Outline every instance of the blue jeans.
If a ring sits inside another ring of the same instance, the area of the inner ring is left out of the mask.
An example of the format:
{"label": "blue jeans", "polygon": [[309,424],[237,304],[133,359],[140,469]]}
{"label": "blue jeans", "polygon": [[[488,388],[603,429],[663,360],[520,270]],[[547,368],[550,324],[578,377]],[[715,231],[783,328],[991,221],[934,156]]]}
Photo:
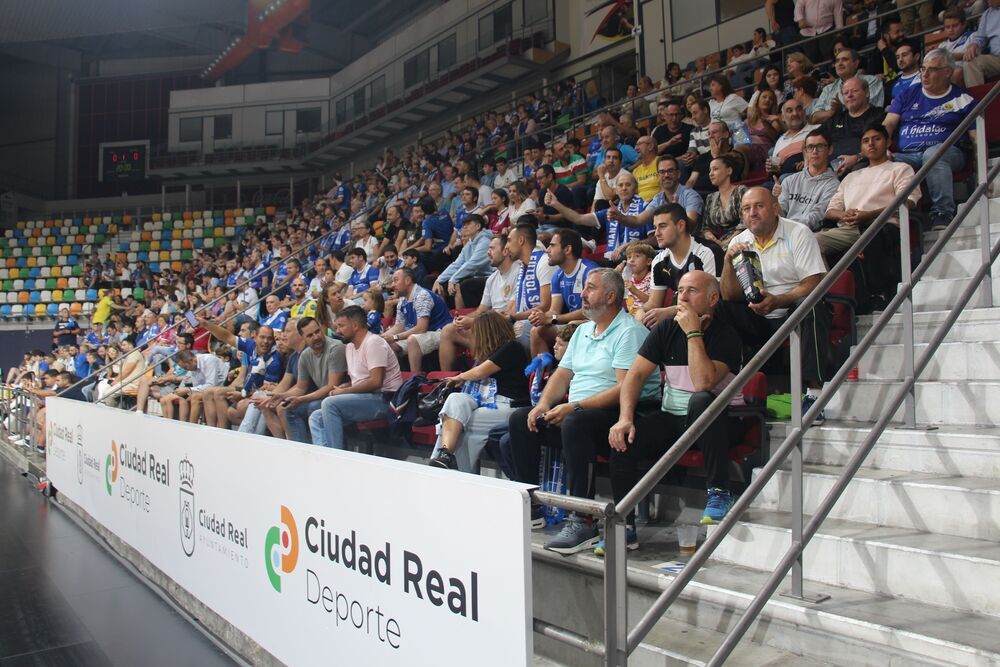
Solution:
{"label": "blue jeans", "polygon": [[[941,216],[952,218],[956,211],[953,188],[952,173],[961,170],[965,163],[965,156],[959,148],[952,146],[927,174],[926,181],[931,200],[930,214],[932,218]],[[934,155],[939,151],[939,146],[934,146],[923,151],[910,153],[898,152],[893,154],[894,160],[908,164],[916,171]]]}
{"label": "blue jeans", "polygon": [[240,433],[252,433],[260,435],[265,435],[269,432],[263,415],[255,405],[251,404],[247,408],[245,415],[238,429]]}
{"label": "blue jeans", "polygon": [[286,417],[290,436],[292,440],[299,442],[308,444],[311,442],[309,433],[308,422],[312,414],[320,409],[322,402],[321,400],[315,400],[307,403],[302,403],[286,411]]}
{"label": "blue jeans", "polygon": [[154,374],[157,376],[163,375],[163,371],[159,367],[160,363],[175,352],[177,348],[172,346],[154,346],[150,351],[148,365],[154,368]]}
{"label": "blue jeans", "polygon": [[321,407],[309,417],[309,426],[312,436],[312,444],[337,449],[344,449],[344,425],[357,422],[369,421],[386,418],[389,414],[388,405],[380,394],[343,394],[323,399]]}

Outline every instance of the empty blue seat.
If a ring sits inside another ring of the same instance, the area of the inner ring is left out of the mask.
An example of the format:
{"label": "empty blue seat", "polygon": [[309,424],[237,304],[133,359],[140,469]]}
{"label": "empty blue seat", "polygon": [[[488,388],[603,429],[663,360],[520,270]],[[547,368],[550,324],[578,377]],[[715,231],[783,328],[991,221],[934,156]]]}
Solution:
{"label": "empty blue seat", "polygon": [[108,229],[108,225],[102,223],[98,225],[98,233],[103,234],[107,233]]}
{"label": "empty blue seat", "polygon": [[79,260],[77,254],[72,254],[74,255],[69,255],[67,258],[67,265],[70,266],[74,266],[78,264]]}
{"label": "empty blue seat", "polygon": [[123,242],[119,244],[119,252],[128,252],[129,250],[129,243],[127,242]]}
{"label": "empty blue seat", "polygon": [[193,240],[193,244],[194,248],[198,249],[202,249],[203,247],[203,238],[197,238]]}
{"label": "empty blue seat", "polygon": [[6,319],[12,317],[12,309],[11,305],[3,304],[5,305],[0,305],[0,318]]}
{"label": "empty blue seat", "polygon": [[36,304],[41,302],[41,296],[39,291],[31,291],[29,295],[29,303]]}
{"label": "empty blue seat", "polygon": [[98,293],[96,289],[87,289],[86,292],[86,301],[97,301],[98,297]]}
{"label": "empty blue seat", "polygon": [[27,258],[25,257],[19,257],[16,261],[16,267],[19,268],[26,268],[27,266]]}
{"label": "empty blue seat", "polygon": [[160,272],[160,267],[159,263],[153,263],[149,265],[149,267],[150,271],[155,274]]}
{"label": "empty blue seat", "polygon": [[83,225],[83,219],[82,217],[78,217],[73,219],[73,225],[78,228]]}
{"label": "empty blue seat", "polygon": [[80,255],[82,252],[82,246],[80,245],[72,245],[71,248],[71,254],[74,255]]}
{"label": "empty blue seat", "polygon": [[59,303],[49,303],[46,310],[46,314],[51,317],[56,317],[59,313]]}
{"label": "empty blue seat", "polygon": [[164,240],[162,241],[161,242],[161,250],[170,250],[172,249],[171,242],[170,240]]}
{"label": "empty blue seat", "polygon": [[29,278],[35,279],[40,277],[40,268],[36,267],[32,267],[29,271]]}
{"label": "empty blue seat", "polygon": [[137,254],[137,259],[138,261],[142,261],[144,262],[148,260],[148,252],[146,251],[139,251]]}
{"label": "empty blue seat", "polygon": [[66,240],[65,236],[57,236],[56,241],[56,245],[61,246],[66,244]]}

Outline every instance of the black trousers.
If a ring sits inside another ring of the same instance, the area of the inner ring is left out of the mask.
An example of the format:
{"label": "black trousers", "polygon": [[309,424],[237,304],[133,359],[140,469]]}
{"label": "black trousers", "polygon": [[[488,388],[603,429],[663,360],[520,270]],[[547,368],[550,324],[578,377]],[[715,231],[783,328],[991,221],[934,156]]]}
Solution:
{"label": "black trousers", "polygon": [[593,498],[593,468],[597,455],[609,453],[608,432],[618,419],[618,410],[589,409],[568,414],[559,427],[545,427],[536,432],[528,431],[527,418],[532,408],[527,407],[514,410],[509,417],[510,451],[517,481],[532,484],[539,484],[539,469],[542,446],[562,448],[567,477],[567,485],[570,496]]}
{"label": "black trousers", "polygon": [[[687,416],[675,415],[658,410],[637,419],[635,441],[623,452],[611,449],[610,470],[613,494],[616,503],[623,499],[639,480],[639,466],[642,461],[659,459],[709,406],[715,398],[715,394],[707,391],[692,394],[689,400]],[[707,478],[707,488],[729,489],[728,451],[733,438],[728,410],[722,412],[693,444],[702,452]],[[634,524],[634,511],[628,514],[628,524]]]}
{"label": "black trousers", "polygon": [[[803,381],[807,387],[819,388],[829,375],[832,352],[829,335],[832,319],[832,310],[828,304],[822,301],[806,315],[801,324],[802,369]],[[791,307],[784,318],[769,319],[754,313],[745,302],[724,301],[720,312],[721,318],[730,323],[736,330],[744,344],[758,347],[763,345],[797,308],[797,303]]]}

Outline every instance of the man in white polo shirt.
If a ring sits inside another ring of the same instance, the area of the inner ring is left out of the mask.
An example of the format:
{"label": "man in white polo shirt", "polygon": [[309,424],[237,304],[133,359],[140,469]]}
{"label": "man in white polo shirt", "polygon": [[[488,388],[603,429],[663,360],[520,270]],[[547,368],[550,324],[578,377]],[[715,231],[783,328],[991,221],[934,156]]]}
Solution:
{"label": "man in white polo shirt", "polygon": [[[726,254],[721,281],[725,317],[735,328],[745,344],[762,346],[783,323],[794,308],[816,288],[826,270],[815,236],[808,227],[800,223],[780,217],[777,201],[769,191],[759,186],[747,191],[741,202],[742,215],[746,229],[731,240]],[[807,395],[814,401],[827,374],[830,357],[829,328],[832,316],[828,304],[821,302],[814,307],[801,323],[803,381],[810,390]],[[763,281],[763,300],[756,304],[748,302],[732,265],[732,257],[742,251],[753,251],[760,259]],[[812,401],[807,401],[803,405],[804,411]]]}

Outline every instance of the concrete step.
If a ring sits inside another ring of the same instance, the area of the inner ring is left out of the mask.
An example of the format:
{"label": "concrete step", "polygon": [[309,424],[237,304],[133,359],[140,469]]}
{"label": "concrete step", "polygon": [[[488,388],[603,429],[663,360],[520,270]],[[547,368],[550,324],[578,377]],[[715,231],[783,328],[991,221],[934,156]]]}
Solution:
{"label": "concrete step", "polygon": [[[807,546],[803,561],[805,578],[814,581],[946,607],[958,611],[1000,615],[1000,545],[994,542],[828,518]],[[749,513],[726,538],[714,554],[715,559],[741,566],[763,570],[771,569],[788,548],[791,540],[792,515],[788,512],[754,511]]]}
{"label": "concrete step", "polygon": [[[995,617],[956,611],[937,606],[809,581],[806,590],[832,596],[827,602],[816,604],[775,595],[766,605],[727,665],[747,664],[745,643],[750,640],[750,647],[766,646],[794,655],[794,664],[825,664],[851,666],[920,665],[991,665],[1000,663],[1000,638]],[[565,558],[542,549],[540,537],[532,546],[536,614],[547,620],[566,618],[573,629],[594,636],[602,631],[602,561],[587,553]],[[768,573],[712,560],[697,575],[660,621],[678,621],[716,633],[728,633],[767,577]],[[628,624],[631,629],[660,592],[672,582],[674,576],[655,566],[676,558],[676,542],[666,544],[655,540],[656,527],[639,527],[640,550],[628,554]],[[687,645],[685,634],[660,636],[658,625],[647,639],[669,647]],[[580,653],[558,660],[567,664],[588,665],[597,663]],[[540,641],[536,634],[536,652],[544,652],[549,640]],[[699,655],[708,656],[719,645],[711,642]]]}
{"label": "concrete step", "polygon": [[[957,250],[944,251],[932,264],[924,275],[924,279],[970,278],[979,268],[982,262],[981,250],[977,249]],[[995,272],[998,264],[994,263]]]}
{"label": "concrete step", "polygon": [[[1000,428],[946,426],[938,430],[891,428],[886,429],[864,462],[865,469],[907,470],[914,473],[926,473],[1000,480]],[[828,420],[823,426],[811,428],[803,441],[803,460],[809,464],[832,466],[841,466],[847,464],[871,429],[871,424]],[[785,438],[788,427],[786,422],[772,424],[771,439],[776,444]]]}
{"label": "concrete step", "polygon": [[[948,250],[953,251],[977,249],[981,248],[981,238],[977,216],[974,221],[967,218],[965,222],[951,237],[947,245]],[[990,245],[995,244],[1000,235],[1000,220],[1000,216],[995,216],[990,225]],[[923,234],[924,249],[930,249],[939,237],[941,232],[929,231]]]}
{"label": "concrete step", "polygon": [[[952,308],[969,283],[969,279],[959,278],[950,278],[928,281],[923,280],[913,287],[913,302],[915,311],[946,311]],[[970,299],[966,308],[976,308],[985,305],[981,292],[977,290]],[[1000,303],[1000,278],[994,277],[991,283],[994,303]]]}
{"label": "concrete step", "polygon": [[[969,426],[1000,426],[1000,381],[919,381],[915,387],[916,407],[916,420],[922,424],[943,424]],[[898,388],[898,383],[886,380],[871,380],[863,378],[859,382],[846,383],[832,396],[825,410],[826,416],[831,419],[865,422],[875,422],[881,415],[887,402]],[[902,405],[893,418],[894,422],[901,422]]]}
{"label": "concrete step", "polygon": [[[997,324],[1000,324],[1000,308],[976,308],[963,310],[945,340],[955,342],[963,341],[996,341]],[[918,343],[928,343],[936,330],[946,319],[947,311],[924,311],[914,313],[914,340]],[[878,340],[879,344],[894,344],[901,343],[903,334],[902,316],[897,312],[880,334]],[[858,327],[859,337],[867,333],[880,313],[859,316]]]}
{"label": "concrete step", "polygon": [[[954,381],[975,380],[988,381],[1000,378],[1000,342],[945,342],[938,348],[926,369],[920,376],[920,381]],[[904,376],[904,345],[874,345],[864,356],[859,363],[859,377],[868,380],[886,379],[891,380],[901,380]],[[914,348],[914,360],[918,359],[927,349],[927,345],[917,344]]]}
{"label": "concrete step", "polygon": [[[844,493],[831,511],[830,518],[984,540],[1000,541],[1000,488],[995,479],[862,468],[849,483]],[[842,471],[838,466],[805,465],[803,479],[803,511],[812,515],[832,488]],[[790,471],[784,470],[776,474],[753,503],[754,510],[789,511],[791,502],[792,476]]]}

